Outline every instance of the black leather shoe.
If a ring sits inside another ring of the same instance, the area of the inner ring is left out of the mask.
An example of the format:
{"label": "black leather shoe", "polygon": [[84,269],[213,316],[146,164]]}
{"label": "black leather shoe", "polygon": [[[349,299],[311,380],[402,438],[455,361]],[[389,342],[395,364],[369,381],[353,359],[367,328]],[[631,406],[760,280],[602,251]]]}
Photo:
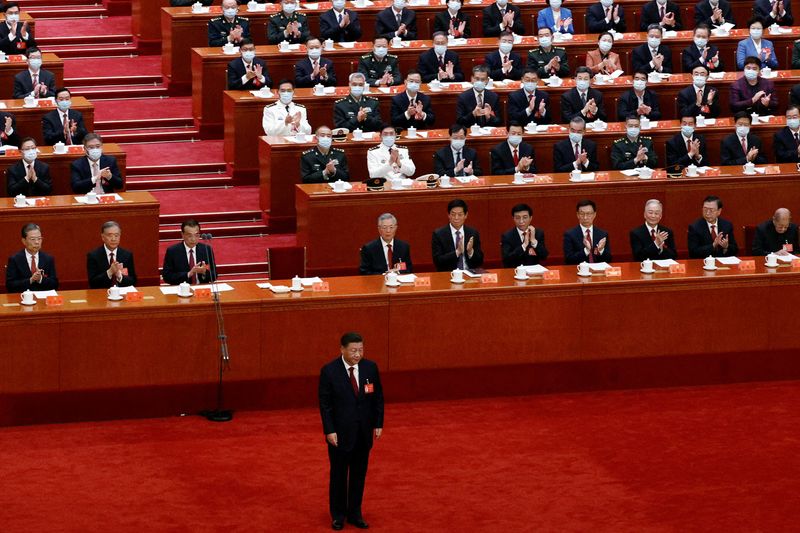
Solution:
{"label": "black leather shoe", "polygon": [[352,520],[348,519],[348,523],[349,523],[360,529],[367,529],[369,528],[369,524],[362,519],[358,519]]}
{"label": "black leather shoe", "polygon": [[335,530],[342,530],[344,527],[344,521],[340,520],[333,520],[332,523],[332,529]]}

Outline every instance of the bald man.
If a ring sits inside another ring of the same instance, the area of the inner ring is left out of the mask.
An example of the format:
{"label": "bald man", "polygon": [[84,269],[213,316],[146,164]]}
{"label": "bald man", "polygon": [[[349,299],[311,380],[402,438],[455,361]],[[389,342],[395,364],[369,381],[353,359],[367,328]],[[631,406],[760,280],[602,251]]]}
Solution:
{"label": "bald man", "polygon": [[796,225],[791,222],[791,212],[785,208],[778,208],[771,219],[762,223],[757,226],[752,251],[754,256],[765,256],[770,253],[775,253],[779,255],[795,254],[800,253],[798,242],[798,229]]}

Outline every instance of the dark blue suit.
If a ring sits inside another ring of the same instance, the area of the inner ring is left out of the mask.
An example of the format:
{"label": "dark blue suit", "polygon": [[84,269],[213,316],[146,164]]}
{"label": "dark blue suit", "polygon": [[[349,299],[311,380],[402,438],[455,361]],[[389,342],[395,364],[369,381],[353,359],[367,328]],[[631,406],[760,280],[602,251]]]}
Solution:
{"label": "dark blue suit", "polygon": [[[719,92],[715,90],[715,95],[712,103],[708,108],[708,112],[703,112],[696,102],[697,101],[696,90],[693,84],[681,90],[678,94],[678,109],[682,116],[696,116],[701,114],[707,118],[715,118],[719,116],[720,112],[720,107],[719,103],[720,99]],[[714,88],[707,84],[703,87],[703,96],[702,101],[705,107],[708,102],[709,92]]]}
{"label": "dark blue suit", "polygon": [[[454,158],[451,146],[447,145],[436,152],[433,157],[434,169],[434,173],[447,176],[454,177],[454,169],[456,164]],[[479,162],[477,150],[465,146],[461,151],[461,158],[465,161],[464,166],[468,166],[472,162],[473,175],[480,176],[482,173]]]}
{"label": "dark blue suit", "polygon": [[[512,150],[507,141],[503,141],[492,148],[490,152],[491,166],[491,175],[510,175],[515,173],[515,167]],[[535,173],[536,171],[534,152],[532,146],[523,142],[517,146],[518,154],[518,158],[529,157],[534,159],[527,172]]]}
{"label": "dark blue suit", "polygon": [[[638,99],[633,89],[630,89],[622,94],[619,98],[617,104],[617,117],[619,121],[625,121],[628,116],[632,115],[639,116],[637,111],[638,107]],[[662,115],[660,109],[658,95],[649,89],[645,88],[643,95],[643,103],[651,108],[651,112],[646,116],[651,120],[658,121]]]}
{"label": "dark blue suit", "polygon": [[[662,21],[659,15],[659,7],[655,0],[653,0],[644,4],[641,13],[641,18],[640,31],[645,32],[650,24],[658,24]],[[665,8],[666,13],[674,13],[675,25],[665,28],[670,30],[681,31],[683,28],[680,11],[680,6],[676,3],[671,1],[667,1]]]}
{"label": "dark blue suit", "polygon": [[704,66],[711,72],[720,72],[724,71],[724,63],[722,60],[722,55],[720,54],[718,66],[714,68],[709,68],[707,61],[713,58],[720,51],[717,47],[709,43],[706,48],[708,49],[706,56],[706,63],[701,63],[700,59],[702,54],[696,45],[692,43],[683,50],[682,57],[682,71],[686,73],[691,73],[693,69],[699,66]]}
{"label": "dark blue suit", "polygon": [[539,264],[546,259],[549,254],[545,244],[545,238],[543,230],[539,228],[535,228],[534,235],[538,245],[534,248],[535,254],[522,249],[522,240],[516,227],[502,234],[501,239],[501,256],[504,268],[514,268],[521,265],[529,266]]}
{"label": "dark blue suit", "polygon": [[784,8],[786,13],[784,17],[777,20],[772,18],[771,14],[772,8],[770,0],[756,0],[754,4],[754,11],[755,15],[761,18],[765,21],[765,28],[777,22],[781,26],[793,26],[793,16],[791,10],[791,4],[790,0],[784,0]]}
{"label": "dark blue suit", "polygon": [[[565,139],[553,145],[553,156],[555,172],[570,172],[575,170],[574,164],[576,160],[572,144],[569,139]],[[599,170],[599,163],[597,157],[597,146],[595,142],[589,139],[584,136],[581,143],[581,150],[586,152],[588,157],[588,165],[580,169],[583,172],[589,172]]]}
{"label": "dark blue suit", "polygon": [[[450,225],[448,224],[435,230],[432,235],[432,253],[433,261],[437,271],[451,271],[457,268],[458,260],[452,235]],[[482,266],[484,257],[481,247],[479,232],[473,228],[466,226],[462,226],[461,230],[463,234],[464,253],[463,255],[465,269],[474,269]],[[473,240],[473,256],[468,258],[466,248],[471,237]]]}
{"label": "dark blue suit", "polygon": [[612,15],[611,21],[607,23],[605,12],[602,3],[598,2],[589,6],[586,12],[586,29],[587,33],[599,33],[608,32],[612,29],[620,33],[626,33],[626,25],[623,6],[617,3],[612,6],[612,10],[617,6],[620,20],[619,23],[615,23]]}
{"label": "dark blue suit", "polygon": [[673,231],[665,226],[658,225],[657,232],[667,232],[668,236],[660,252],[654,241],[645,224],[642,224],[631,230],[629,235],[632,252],[635,261],[642,261],[646,259],[656,260],[663,259],[676,259],[677,255]]}
{"label": "dark blue suit", "polygon": [[[71,167],[71,184],[73,192],[77,194],[85,194],[92,190],[94,186],[91,181],[92,173],[89,162],[88,157],[80,157],[72,162]],[[115,156],[101,155],[99,162],[99,170],[108,167],[111,173],[111,178],[107,180],[103,180],[102,187],[105,193],[110,193],[124,188],[124,183]]]}
{"label": "dark blue suit", "polygon": [[708,159],[705,140],[704,136],[695,133],[691,136],[693,140],[698,139],[700,142],[700,154],[702,157],[700,161],[693,160],[689,158],[687,148],[682,134],[678,133],[666,142],[666,166],[670,167],[674,165],[679,165],[684,168],[692,164],[699,166],[710,165],[711,163]]}
{"label": "dark blue suit", "polygon": [[323,40],[330,39],[336,42],[348,42],[359,41],[362,35],[362,31],[357,12],[349,9],[343,11],[349,15],[350,21],[349,25],[344,28],[340,27],[336,14],[332,8],[320,15],[319,19],[320,31],[320,38]]}
{"label": "dark blue suit", "polygon": [[228,90],[257,90],[264,86],[268,87],[272,87],[272,81],[269,75],[267,66],[264,60],[257,57],[253,60],[253,65],[261,65],[262,69],[262,73],[265,79],[263,84],[254,77],[243,84],[241,79],[245,76],[246,70],[244,62],[241,58],[234,59],[228,64],[227,71],[227,86]]}
{"label": "dark blue suit", "polygon": [[36,182],[31,183],[25,179],[26,171],[23,161],[19,160],[6,170],[7,180],[7,192],[9,197],[14,197],[20,194],[27,196],[46,196],[51,194],[52,188],[52,183],[49,171],[49,166],[39,159],[34,161],[34,168],[37,178]]}
{"label": "dark blue suit", "polygon": [[[451,18],[449,11],[446,8],[444,12],[440,12],[435,15],[432,33],[440,32],[449,33]],[[467,38],[471,37],[470,19],[469,15],[465,14],[463,10],[458,10],[456,17],[452,21],[454,29],[458,29],[459,25],[463,22],[465,23],[463,33],[461,37]]]}
{"label": "dark blue suit", "polygon": [[[585,229],[579,225],[566,231],[563,236],[563,247],[565,264],[578,264],[582,262],[590,262],[590,257],[586,255],[583,242],[585,235]],[[601,254],[594,253],[594,263],[605,262],[611,262],[610,242],[607,232],[594,226],[592,229],[592,235],[593,241],[592,245],[595,250],[599,241],[606,237],[606,244]]]}
{"label": "dark blue suit", "polygon": [[[389,270],[383,250],[382,238],[378,238],[363,245],[360,252],[361,259],[359,270],[360,274],[364,275],[383,274]],[[405,263],[406,268],[400,271],[402,273],[409,273],[413,272],[413,266],[411,257],[410,246],[407,242],[397,239],[393,240],[392,253],[393,263]]]}
{"label": "dark blue suit", "polygon": [[[33,85],[30,70],[26,69],[16,74],[14,80],[13,99],[22,99],[31,94],[33,90]],[[40,68],[39,73],[39,83],[47,86],[47,93],[43,96],[37,94],[37,98],[46,97],[55,97],[55,76],[49,71]]]}
{"label": "dark blue suit", "polygon": [[468,127],[474,124],[497,127],[501,126],[503,122],[499,98],[496,93],[486,90],[483,91],[484,104],[489,104],[494,113],[494,116],[486,116],[476,117],[472,114],[477,104],[476,96],[472,88],[458,95],[456,115],[458,123]]}
{"label": "dark blue suit", "polygon": [[40,282],[31,284],[30,279],[32,275],[29,264],[24,249],[9,257],[6,269],[6,290],[10,293],[20,293],[26,290],[38,291],[55,290],[59,287],[54,258],[46,253],[39,251],[38,258],[37,268],[44,271],[44,276]]}
{"label": "dark blue suit", "polygon": [[123,274],[121,281],[116,282],[116,278],[109,278],[107,272],[110,265],[109,260],[104,246],[100,246],[87,254],[87,275],[90,288],[108,288],[115,284],[122,287],[133,286],[137,283],[137,277],[135,272],[134,259],[132,252],[118,247],[115,251],[114,256],[115,261],[122,264],[127,271],[127,274]]}
{"label": "dark blue suit", "polygon": [[[388,7],[377,14],[376,19],[376,27],[375,32],[376,36],[381,36],[391,40],[399,28],[399,25],[395,17],[392,7]],[[416,15],[414,11],[405,7],[401,13],[401,23],[405,24],[407,31],[401,38],[406,41],[417,39],[417,34]]]}
{"label": "dark blue suit", "polygon": [[690,258],[705,258],[709,256],[719,257],[730,256],[735,256],[738,251],[738,246],[735,240],[733,226],[729,221],[717,218],[717,233],[723,233],[729,237],[729,245],[727,252],[723,253],[722,248],[714,250],[713,241],[706,220],[700,217],[688,227],[688,248]]}
{"label": "dark blue suit", "polygon": [[[743,165],[747,163],[746,155],[744,151],[737,135],[734,133],[722,139],[721,148],[721,165]],[[753,162],[755,164],[764,164],[768,162],[760,140],[755,134],[749,133],[746,138],[746,143],[748,151],[754,147],[759,150],[758,154]]]}
{"label": "dark blue suit", "polygon": [[334,67],[334,63],[329,59],[322,57],[318,59],[320,68],[327,67],[327,80],[312,79],[313,67],[310,58],[306,57],[295,63],[295,85],[299,88],[308,88],[313,87],[318,84],[325,86],[335,87],[337,82]]}
{"label": "dark blue suit", "polygon": [[[695,5],[694,17],[695,19],[695,27],[701,23],[708,25],[710,29],[715,25],[711,19],[713,12],[712,8],[708,0],[702,0]],[[732,10],[730,3],[725,0],[719,0],[718,7],[721,11],[726,23],[735,23]]]}
{"label": "dark blue suit", "polygon": [[[482,13],[483,37],[498,37],[502,31],[508,31],[509,27],[503,30],[499,27],[502,22],[503,16],[497,4],[493,3],[484,9]],[[510,11],[514,13],[514,21],[511,30],[518,35],[522,35],[526,33],[522,20],[520,9],[518,6],[508,3],[505,9],[506,12]]]}
{"label": "dark blue suit", "polygon": [[[166,283],[173,285],[177,285],[183,282],[189,282],[188,273],[190,269],[183,241],[182,241],[167,248],[162,267],[162,277]],[[206,262],[211,268],[204,274],[198,275],[199,283],[209,283],[213,281],[216,270],[215,256],[212,248],[204,243],[198,243],[195,248],[195,263]]]}
{"label": "dark blue suit", "polygon": [[589,117],[584,116],[581,112],[584,106],[577,88],[573,87],[562,95],[561,100],[561,122],[567,124],[576,116],[582,116],[588,123],[598,119],[607,122],[607,116],[604,109],[603,102],[603,95],[600,91],[591,87],[587,90],[587,102],[593,98],[598,107],[596,115]]}
{"label": "dark blue suit", "polygon": [[778,164],[779,163],[792,162],[798,162],[798,143],[788,127],[784,127],[775,133],[773,139],[773,146]]}
{"label": "dark blue suit", "polygon": [[[59,142],[67,143],[66,139],[64,135],[63,126],[61,119],[62,112],[58,110],[53,110],[42,116],[42,122],[43,140],[45,145],[53,145]],[[78,145],[82,144],[84,138],[87,133],[81,112],[71,109],[68,112],[68,120],[76,122],[76,130],[75,134],[71,135],[71,141],[73,145]]]}
{"label": "dark blue suit", "polygon": [[[649,46],[646,43],[637,47],[632,50],[632,72],[643,70],[650,73],[654,71],[650,64],[652,57]],[[672,73],[672,60],[671,49],[666,45],[662,43],[657,50],[663,57],[662,68],[661,73]]]}
{"label": "dark blue suit", "polygon": [[[550,124],[552,121],[552,114],[549,105],[549,95],[542,90],[536,89],[534,93],[535,109],[529,116],[526,112],[529,104],[528,97],[523,88],[508,94],[507,104],[508,118],[509,122],[516,121],[522,124],[526,124],[532,121],[538,124]],[[545,101],[545,115],[536,116],[541,101]]]}
{"label": "dark blue suit", "polygon": [[[437,78],[439,67],[438,57],[432,48],[420,54],[417,65],[417,69],[421,76],[423,82],[427,83]],[[460,64],[460,60],[458,54],[448,49],[445,53],[443,62],[445,66],[449,62],[453,62],[453,79],[446,78],[439,81],[448,82],[460,82],[464,81],[464,76]]]}
{"label": "dark blue suit", "polygon": [[502,58],[499,50],[495,50],[484,57],[484,64],[490,71],[489,75],[494,80],[512,79],[517,81],[521,78],[524,67],[523,60],[517,53],[512,50],[509,54],[509,58],[512,63],[512,69],[507,73],[502,72]]}
{"label": "dark blue suit", "polygon": [[406,129],[412,126],[418,129],[427,129],[432,127],[435,121],[435,115],[431,107],[431,98],[421,92],[417,92],[416,97],[417,101],[423,104],[423,110],[426,114],[425,118],[422,122],[413,118],[407,119],[405,113],[409,105],[409,99],[407,91],[403,91],[392,98],[391,107],[391,126],[400,127]]}

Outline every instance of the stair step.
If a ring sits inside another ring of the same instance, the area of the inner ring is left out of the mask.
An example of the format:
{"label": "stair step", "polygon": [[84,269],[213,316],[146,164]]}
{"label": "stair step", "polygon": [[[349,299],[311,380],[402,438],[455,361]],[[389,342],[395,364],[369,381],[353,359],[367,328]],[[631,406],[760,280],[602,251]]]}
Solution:
{"label": "stair step", "polygon": [[83,96],[91,99],[95,97],[124,98],[167,96],[168,92],[167,88],[160,84],[144,84],[140,85],[115,85],[101,86],[75,87],[72,90],[73,95]]}
{"label": "stair step", "polygon": [[229,187],[233,187],[233,177],[221,173],[195,174],[128,176],[126,180],[126,188],[129,190],[141,190],[156,191],[186,189],[201,189]]}
{"label": "stair step", "polygon": [[182,127],[170,127],[158,128],[160,127],[121,129],[108,129],[102,131],[103,138],[108,142],[122,143],[127,142],[181,141],[189,141],[199,138],[199,131],[193,126],[186,126]]}
{"label": "stair step", "polygon": [[106,120],[95,120],[94,125],[96,130],[130,129],[145,128],[176,128],[193,126],[193,119],[190,117],[177,117],[175,118],[158,118],[136,119]]}
{"label": "stair step", "polygon": [[[85,87],[119,86],[120,79],[115,77],[65,77],[65,84],[74,88]],[[124,79],[128,84],[135,85],[150,85],[155,86],[162,83],[163,79],[161,75],[126,75]]]}
{"label": "stair step", "polygon": [[[261,220],[243,221],[219,222],[213,223],[200,221],[204,232],[209,232],[213,234],[215,238],[239,236],[241,237],[246,236],[259,237],[267,234],[268,230]],[[160,225],[159,232],[160,240],[172,240],[180,238],[180,224]]]}
{"label": "stair step", "polygon": [[183,163],[170,167],[166,167],[162,165],[149,166],[127,166],[126,171],[128,177],[135,177],[161,175],[170,175],[177,166],[182,170],[187,170],[197,174],[206,174],[226,171],[226,166],[224,162],[218,163]]}
{"label": "stair step", "polygon": [[32,7],[28,8],[21,6],[22,10],[33,16],[36,19],[62,19],[89,17],[108,16],[106,8],[101,5],[66,5],[64,6],[52,6]]}
{"label": "stair step", "polygon": [[30,9],[39,8],[58,9],[67,6],[92,6],[97,4],[86,0],[17,0],[22,11],[26,11]]}
{"label": "stair step", "polygon": [[[186,120],[185,124],[193,124],[191,102],[191,97],[160,97],[133,99],[93,98],[92,102],[95,108],[95,124],[107,122],[113,122],[125,125],[151,121],[155,124],[167,124],[158,121]],[[180,125],[174,122],[169,122],[169,125]]]}
{"label": "stair step", "polygon": [[36,37],[37,46],[51,51],[60,47],[65,47],[88,46],[102,44],[132,43],[134,40],[132,34],[129,33],[125,34],[111,34],[60,36],[44,37]]}
{"label": "stair step", "polygon": [[70,58],[89,58],[101,56],[106,57],[123,57],[133,55],[137,52],[137,46],[131,42],[123,43],[103,43],[79,45],[57,46],[52,46],[43,48],[45,52],[50,52],[54,53],[63,59]]}
{"label": "stair step", "polygon": [[[201,224],[212,223],[224,224],[240,222],[253,223],[253,221],[261,221],[260,211],[245,210],[241,211],[229,211],[200,212],[188,209],[186,213],[160,214],[159,219],[161,227],[169,228],[173,226],[179,227],[180,223],[188,217],[196,218]],[[261,227],[266,228],[261,222]],[[266,231],[261,233],[267,233]]]}

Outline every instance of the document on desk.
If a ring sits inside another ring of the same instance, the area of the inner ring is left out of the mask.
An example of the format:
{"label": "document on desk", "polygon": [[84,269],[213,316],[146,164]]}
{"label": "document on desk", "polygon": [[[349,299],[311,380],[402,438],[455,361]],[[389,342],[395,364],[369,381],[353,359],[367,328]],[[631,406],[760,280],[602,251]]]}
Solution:
{"label": "document on desk", "polygon": [[525,266],[525,270],[528,275],[540,275],[549,270],[541,265],[528,265],[530,266]]}
{"label": "document on desk", "polygon": [[[214,292],[223,292],[232,291],[235,289],[227,283],[218,283],[213,286],[211,284],[197,285],[193,285],[190,287],[194,290],[199,289],[210,289]],[[163,295],[177,295],[179,290],[179,286],[163,286],[160,289]]]}
{"label": "document on desk", "polygon": [[46,300],[47,297],[52,296],[56,296],[58,295],[56,290],[48,290],[46,291],[33,291],[33,294],[36,299],[42,300]]}
{"label": "document on desk", "polygon": [[777,258],[779,262],[790,263],[795,259],[799,259],[797,258],[799,257],[792,254],[788,254],[784,255],[777,255]]}
{"label": "document on desk", "polygon": [[653,263],[657,266],[661,268],[669,268],[671,265],[675,265],[679,263],[678,262],[672,259],[664,259],[662,260],[653,260]]}
{"label": "document on desk", "polygon": [[738,257],[732,256],[734,257],[718,257],[716,258],[719,263],[723,265],[731,266],[738,265],[741,261]]}
{"label": "document on desk", "polygon": [[601,262],[599,263],[589,263],[589,268],[594,272],[603,272],[607,269],[611,267],[611,265],[606,262]]}
{"label": "document on desk", "polygon": [[416,274],[411,273],[409,274],[398,275],[397,280],[398,282],[403,283],[414,283],[417,278]]}

